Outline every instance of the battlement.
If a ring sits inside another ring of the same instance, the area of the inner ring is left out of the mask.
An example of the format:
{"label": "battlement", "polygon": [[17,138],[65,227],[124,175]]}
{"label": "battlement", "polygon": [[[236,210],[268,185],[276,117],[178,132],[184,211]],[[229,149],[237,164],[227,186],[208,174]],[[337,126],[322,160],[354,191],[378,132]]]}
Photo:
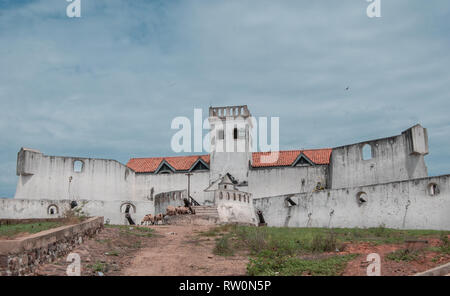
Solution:
{"label": "battlement", "polygon": [[243,105],[239,106],[235,106],[215,107],[210,107],[209,110],[209,116],[212,117],[217,117],[221,118],[232,117],[234,118],[239,117],[250,117],[251,115],[248,109],[247,105]]}

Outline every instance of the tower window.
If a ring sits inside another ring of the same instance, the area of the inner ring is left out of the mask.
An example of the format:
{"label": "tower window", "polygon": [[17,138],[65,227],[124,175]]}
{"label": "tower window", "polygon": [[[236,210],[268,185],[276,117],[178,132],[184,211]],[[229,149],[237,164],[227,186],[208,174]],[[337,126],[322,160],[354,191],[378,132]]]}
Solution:
{"label": "tower window", "polygon": [[238,129],[236,128],[234,128],[233,133],[233,137],[234,139],[238,139]]}

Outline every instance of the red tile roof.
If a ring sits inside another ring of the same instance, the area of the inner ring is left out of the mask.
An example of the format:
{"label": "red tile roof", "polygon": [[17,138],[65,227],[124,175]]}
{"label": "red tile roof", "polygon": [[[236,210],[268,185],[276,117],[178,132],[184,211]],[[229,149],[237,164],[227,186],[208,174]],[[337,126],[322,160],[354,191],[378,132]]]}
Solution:
{"label": "red tile roof", "polygon": [[253,167],[265,167],[286,166],[291,166],[301,153],[308,158],[312,163],[321,165],[324,164],[329,164],[332,149],[315,149],[313,150],[298,150],[280,151],[277,159],[276,157],[273,161],[264,163],[260,156],[269,156],[271,152],[257,152],[253,153],[252,158],[253,161],[252,164]]}
{"label": "red tile roof", "polygon": [[[164,160],[177,171],[188,171],[200,157],[205,163],[210,164],[210,155],[195,155],[193,156],[160,157],[146,158],[133,158],[128,161],[127,166],[138,173],[155,172],[163,160]],[[261,156],[266,155],[270,155],[270,152],[256,152],[252,154],[253,167],[264,167],[291,166],[301,153],[314,163],[320,165],[325,164],[329,164],[330,157],[332,149],[316,149],[314,150],[300,150],[280,151],[277,159],[272,162],[266,163],[262,163]]]}
{"label": "red tile roof", "polygon": [[209,165],[210,158],[209,155],[196,155],[194,156],[187,156],[165,157],[141,158],[133,158],[128,161],[127,166],[132,169],[136,172],[140,173],[149,172],[155,172],[163,160],[164,160],[171,166],[176,170],[181,171],[188,171],[196,161],[200,158]]}

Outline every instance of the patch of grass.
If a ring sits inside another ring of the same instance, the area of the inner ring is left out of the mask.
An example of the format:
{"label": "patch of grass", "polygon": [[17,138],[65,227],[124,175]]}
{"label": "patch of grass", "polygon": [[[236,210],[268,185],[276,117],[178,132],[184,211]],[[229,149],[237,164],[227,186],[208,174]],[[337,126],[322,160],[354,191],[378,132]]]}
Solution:
{"label": "patch of grass", "polygon": [[35,222],[37,223],[22,224],[0,225],[0,237],[12,238],[13,237],[23,233],[29,233],[31,234],[58,227],[65,225],[63,222]]}
{"label": "patch of grass", "polygon": [[98,261],[91,265],[88,265],[88,268],[92,269],[95,272],[102,272],[104,273],[107,269],[107,264],[103,262]]}
{"label": "patch of grass", "polygon": [[420,255],[419,251],[415,250],[405,249],[401,249],[388,253],[386,256],[387,259],[399,262],[402,261],[408,262],[416,260],[419,256]]}
{"label": "patch of grass", "polygon": [[[339,228],[330,230],[326,228],[298,228],[233,226],[213,228],[201,234],[205,236],[216,236],[215,254],[226,256],[239,249],[250,251],[251,260],[248,266],[248,273],[252,275],[298,275],[302,274],[323,275],[337,275],[355,255],[335,256],[324,259],[320,259],[304,260],[302,255],[327,252],[335,252],[336,249],[341,250],[344,242],[355,242],[366,241],[376,244],[403,243],[407,239],[426,237],[438,237],[441,232],[430,230],[399,230],[386,228],[383,224],[378,227],[363,229],[357,228],[353,229]],[[416,251],[400,251],[389,255],[392,260],[414,260],[420,253]],[[446,245],[443,238],[443,246]],[[446,236],[450,232],[445,232]]]}
{"label": "patch of grass", "polygon": [[119,256],[119,252],[115,250],[108,252],[105,253],[105,255],[110,256]]}
{"label": "patch of grass", "polygon": [[230,256],[234,254],[233,248],[232,245],[229,240],[231,236],[232,235],[226,235],[222,237],[218,239],[217,238],[216,244],[213,250],[213,252],[215,255],[226,256]]}
{"label": "patch of grass", "polygon": [[288,276],[313,275],[318,276],[332,276],[339,275],[344,269],[348,262],[357,256],[357,254],[338,256],[333,256],[324,259],[306,260],[297,257],[287,256],[280,256],[267,250],[262,252],[255,258],[250,259],[250,262],[247,267],[247,274],[254,276],[275,276],[273,275]]}

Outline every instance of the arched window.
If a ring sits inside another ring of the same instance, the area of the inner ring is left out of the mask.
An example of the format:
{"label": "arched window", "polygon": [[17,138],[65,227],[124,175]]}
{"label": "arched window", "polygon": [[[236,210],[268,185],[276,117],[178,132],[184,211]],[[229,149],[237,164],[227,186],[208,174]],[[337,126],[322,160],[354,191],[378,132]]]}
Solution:
{"label": "arched window", "polygon": [[227,200],[230,200],[230,195],[228,191],[227,194]]}
{"label": "arched window", "polygon": [[221,192],[219,192],[219,199],[222,200],[223,198],[223,193]]}
{"label": "arched window", "polygon": [[75,160],[73,163],[73,171],[76,172],[82,172],[84,164],[81,160]]}
{"label": "arched window", "polygon": [[236,201],[236,193],[233,193],[233,200]]}
{"label": "arched window", "polygon": [[47,210],[47,213],[50,215],[54,215],[58,214],[59,211],[57,206],[53,204],[49,206]]}
{"label": "arched window", "polygon": [[362,149],[362,159],[365,160],[369,160],[373,157],[372,152],[372,148],[369,144],[365,144]]}
{"label": "arched window", "polygon": [[434,196],[439,194],[440,192],[438,185],[435,183],[430,183],[428,186],[428,193],[430,196]]}

